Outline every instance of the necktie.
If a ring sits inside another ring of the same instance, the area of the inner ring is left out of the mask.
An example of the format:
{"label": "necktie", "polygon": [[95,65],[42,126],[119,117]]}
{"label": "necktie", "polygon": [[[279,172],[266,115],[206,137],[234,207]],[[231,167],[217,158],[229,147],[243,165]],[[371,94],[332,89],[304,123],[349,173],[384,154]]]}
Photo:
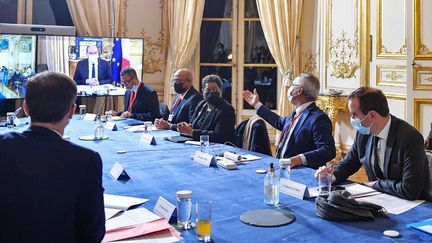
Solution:
{"label": "necktie", "polygon": [[291,128],[299,116],[301,116],[302,112],[296,115],[296,112],[293,112],[291,116],[291,120],[287,127],[284,129],[279,140],[279,142],[276,149],[276,158],[280,158],[284,156],[282,154],[282,150],[287,139]]}
{"label": "necktie", "polygon": [[132,91],[130,93],[129,103],[128,110],[131,114],[132,112],[133,104],[135,100],[135,93],[136,92]]}
{"label": "necktie", "polygon": [[180,103],[182,99],[180,96],[179,96],[174,104],[172,108],[172,114],[174,114],[177,110],[178,106]]}
{"label": "necktie", "polygon": [[91,78],[95,78],[96,74],[95,73],[95,65],[93,62],[92,67]]}
{"label": "necktie", "polygon": [[380,163],[379,150],[379,146],[378,146],[380,138],[375,136],[374,137],[374,145],[373,149],[374,155],[374,167],[375,177],[378,179],[383,179],[383,174],[379,165]]}

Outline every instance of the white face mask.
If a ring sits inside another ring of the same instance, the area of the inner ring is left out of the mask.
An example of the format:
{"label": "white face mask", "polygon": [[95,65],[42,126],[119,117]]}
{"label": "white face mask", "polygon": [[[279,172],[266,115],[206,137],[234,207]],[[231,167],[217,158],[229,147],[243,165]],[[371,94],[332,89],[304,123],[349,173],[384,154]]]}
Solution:
{"label": "white face mask", "polygon": [[98,57],[98,55],[89,55],[88,58],[91,63],[97,63]]}
{"label": "white face mask", "polygon": [[[293,98],[299,95],[300,95],[300,86],[296,85],[292,85],[288,90],[288,98],[291,103],[292,103]],[[296,91],[293,90],[296,89]],[[295,92],[294,94],[292,93]]]}

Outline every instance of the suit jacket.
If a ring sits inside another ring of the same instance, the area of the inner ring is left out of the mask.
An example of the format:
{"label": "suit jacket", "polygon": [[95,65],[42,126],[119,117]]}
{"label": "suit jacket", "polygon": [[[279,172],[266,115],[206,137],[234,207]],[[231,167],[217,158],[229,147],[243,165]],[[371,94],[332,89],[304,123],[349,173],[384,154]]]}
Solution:
{"label": "suit jacket", "polygon": [[98,153],[63,140],[57,133],[47,128],[32,126],[22,133],[8,133],[0,136],[0,145],[3,150],[0,154],[0,176],[1,194],[0,206],[2,213],[0,219],[1,228],[0,232],[0,242],[100,242],[103,238],[105,231],[105,222],[102,181],[102,162]]}
{"label": "suit jacket", "polygon": [[[303,154],[307,161],[307,166],[316,169],[335,157],[336,153],[335,143],[332,134],[332,124],[328,116],[314,103],[312,103],[304,110],[302,115],[298,119],[297,123],[292,133],[288,142],[287,149],[283,157],[288,158],[299,154]],[[292,118],[291,116],[281,117],[263,105],[258,109],[257,114],[278,130],[283,131],[289,124]]]}
{"label": "suit jacket", "polygon": [[[83,59],[78,62],[76,68],[74,75],[74,79],[78,86],[79,85],[86,85],[86,80],[88,79],[89,75],[89,63],[88,59]],[[100,58],[98,58],[98,76],[97,78],[100,84],[111,84],[113,81],[111,70],[109,62],[106,61]]]}
{"label": "suit jacket", "polygon": [[[406,199],[413,200],[420,198],[429,200],[431,199],[427,194],[425,185],[429,184],[428,160],[425,153],[422,135],[413,127],[406,122],[391,115],[391,123],[387,140],[383,169],[383,173],[384,179],[380,179],[374,184],[373,188],[380,191]],[[373,135],[364,135],[357,133],[353,146],[343,159],[336,165],[334,174],[336,178],[336,182],[344,181],[352,174],[354,174],[363,165],[370,181],[377,181],[371,161],[371,154],[373,150]]]}
{"label": "suit jacket", "polygon": [[[177,109],[173,112],[173,118],[171,122],[173,124],[171,127],[172,130],[177,131],[177,127],[176,124],[182,122],[192,123],[191,122],[196,108],[198,104],[203,98],[201,94],[193,87],[186,93],[185,97],[184,97],[180,102]],[[177,100],[181,96],[177,94],[175,98],[171,107],[172,110],[175,104]]]}
{"label": "suit jacket", "polygon": [[200,135],[209,135],[210,142],[215,142],[222,143],[229,142],[234,143],[234,137],[235,115],[234,108],[228,103],[223,99],[218,105],[213,108],[207,116],[203,115],[207,112],[207,102],[203,99],[198,105],[195,112],[192,124],[193,130],[193,140],[200,141]]}
{"label": "suit jacket", "polygon": [[[160,118],[161,115],[159,109],[159,103],[157,93],[155,90],[142,82],[141,81],[137,88],[135,101],[132,106],[132,112],[131,117],[137,119],[145,121],[154,121],[155,118]],[[126,90],[125,95],[124,110],[127,111],[129,106],[131,90]]]}

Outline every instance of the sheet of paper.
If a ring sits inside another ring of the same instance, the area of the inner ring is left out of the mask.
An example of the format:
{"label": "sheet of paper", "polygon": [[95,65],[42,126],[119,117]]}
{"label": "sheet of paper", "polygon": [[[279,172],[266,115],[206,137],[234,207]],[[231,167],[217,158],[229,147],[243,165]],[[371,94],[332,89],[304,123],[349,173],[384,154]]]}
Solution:
{"label": "sheet of paper", "polygon": [[197,141],[189,140],[190,141],[186,141],[185,144],[187,144],[199,146],[201,145],[200,142],[201,141]]}
{"label": "sheet of paper", "polygon": [[106,208],[104,209],[105,211],[105,219],[107,220],[111,218],[123,210],[118,209]]}
{"label": "sheet of paper", "polygon": [[344,185],[345,189],[349,192],[350,192],[352,196],[356,197],[357,196],[365,196],[372,193],[376,194],[377,191],[374,189],[370,187],[355,183],[352,184]]}
{"label": "sheet of paper", "polygon": [[411,201],[403,199],[383,193],[376,195],[358,198],[355,200],[368,202],[373,203],[379,205],[385,208],[388,213],[395,214],[397,215],[405,212],[419,205],[425,201],[423,200],[419,200]]}
{"label": "sheet of paper", "polygon": [[123,212],[122,214],[116,217],[107,220],[105,225],[106,227],[106,231],[111,231],[111,230],[123,228],[131,226],[145,223],[160,219],[162,217],[157,215],[150,211],[144,208],[136,208],[138,209],[134,209]]}
{"label": "sheet of paper", "polygon": [[124,196],[112,195],[108,194],[104,194],[104,203],[105,207],[110,208],[117,209],[126,210],[132,206],[136,206],[144,203],[150,200],[148,199],[139,198]]}
{"label": "sheet of paper", "polygon": [[106,232],[103,242],[118,241],[118,240],[127,239],[148,234],[152,233],[171,228],[171,227],[165,219],[161,218],[160,220],[157,220],[146,223],[141,224],[126,228],[119,229]]}
{"label": "sheet of paper", "polygon": [[[139,132],[144,132],[145,130],[143,129],[145,129],[144,125],[138,125],[136,126],[131,126],[126,129],[128,131],[136,133]],[[152,131],[157,131],[162,129],[159,129],[154,126],[151,127]]]}
{"label": "sheet of paper", "polygon": [[134,243],[171,243],[180,241],[182,238],[179,232],[172,228],[168,229],[148,234],[144,236],[134,237],[136,238],[127,239],[119,241],[115,241],[115,242]]}

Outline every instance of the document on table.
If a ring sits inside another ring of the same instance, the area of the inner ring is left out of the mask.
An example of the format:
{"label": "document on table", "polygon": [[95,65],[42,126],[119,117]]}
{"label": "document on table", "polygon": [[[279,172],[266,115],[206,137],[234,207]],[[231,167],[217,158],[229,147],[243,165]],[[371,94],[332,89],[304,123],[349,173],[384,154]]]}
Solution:
{"label": "document on table", "polygon": [[350,192],[351,195],[356,198],[361,197],[379,194],[381,194],[381,192],[377,191],[374,189],[370,187],[355,183],[351,184],[345,185],[343,185],[348,192]]}
{"label": "document on table", "polygon": [[106,227],[106,231],[123,228],[131,226],[145,223],[160,219],[163,218],[159,216],[144,208],[136,208],[138,209],[134,209],[123,212],[122,214],[116,217],[107,220],[105,225]]}
{"label": "document on table", "polygon": [[112,195],[108,194],[104,194],[104,204],[106,208],[118,209],[122,210],[126,210],[131,207],[140,205],[150,200],[148,199],[139,198],[124,196]]}
{"label": "document on table", "polygon": [[247,154],[245,155],[241,155],[241,157],[242,157],[240,161],[243,162],[251,161],[256,160],[258,160],[262,158],[263,157],[256,156],[251,154]]}
{"label": "document on table", "polygon": [[362,201],[373,203],[381,206],[385,208],[388,213],[396,214],[397,215],[405,212],[419,205],[425,201],[423,200],[419,200],[411,201],[400,198],[384,193],[380,193],[380,194],[364,197],[358,198],[355,200]]}
{"label": "document on table", "polygon": [[105,212],[105,219],[107,220],[113,217],[120,212],[124,211],[123,210],[117,209],[108,208],[104,208]]}
{"label": "document on table", "polygon": [[169,229],[168,229],[145,235],[119,241],[115,241],[113,242],[132,243],[170,243],[177,242],[182,239],[179,232],[171,228]]}
{"label": "document on table", "polygon": [[[136,126],[131,126],[126,129],[128,131],[136,133],[141,132],[145,132],[145,126],[143,125],[138,125]],[[159,129],[154,126],[151,127],[152,131],[157,131],[161,129]]]}

